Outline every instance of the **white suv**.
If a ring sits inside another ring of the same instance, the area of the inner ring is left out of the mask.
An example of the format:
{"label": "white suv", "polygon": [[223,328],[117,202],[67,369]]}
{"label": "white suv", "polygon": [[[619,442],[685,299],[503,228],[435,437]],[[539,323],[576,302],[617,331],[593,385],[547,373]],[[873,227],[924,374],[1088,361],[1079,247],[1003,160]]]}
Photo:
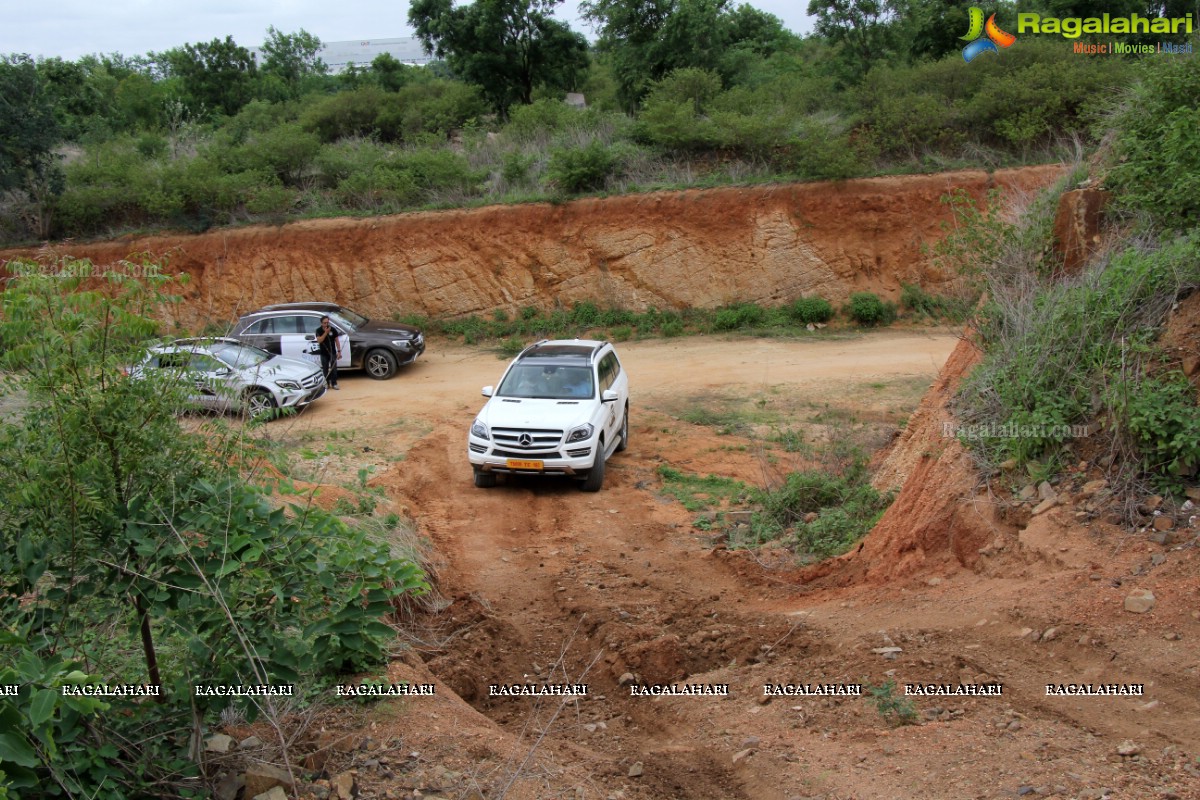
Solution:
{"label": "white suv", "polygon": [[470,428],[468,439],[468,458],[473,467],[476,487],[494,487],[497,473],[568,475],[580,480],[583,491],[598,491],[603,483],[606,459],[614,452],[626,449],[629,438],[629,380],[609,342],[583,340],[541,341],[526,348],[508,366],[497,388],[485,386],[481,393],[489,399]]}

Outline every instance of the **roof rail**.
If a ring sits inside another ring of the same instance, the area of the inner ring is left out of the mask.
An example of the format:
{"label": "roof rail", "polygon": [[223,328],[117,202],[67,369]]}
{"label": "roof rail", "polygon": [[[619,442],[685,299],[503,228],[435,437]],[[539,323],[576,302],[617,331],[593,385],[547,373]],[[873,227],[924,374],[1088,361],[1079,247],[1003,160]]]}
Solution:
{"label": "roof rail", "polygon": [[529,345],[522,350],[515,358],[519,358],[525,355],[529,351],[539,346],[548,342],[548,339],[543,339]]}

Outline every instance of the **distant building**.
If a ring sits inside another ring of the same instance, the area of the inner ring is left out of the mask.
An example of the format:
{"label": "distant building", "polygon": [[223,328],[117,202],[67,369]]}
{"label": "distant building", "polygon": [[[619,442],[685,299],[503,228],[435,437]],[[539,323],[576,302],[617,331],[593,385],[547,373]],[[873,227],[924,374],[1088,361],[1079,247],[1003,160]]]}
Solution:
{"label": "distant building", "polygon": [[[338,74],[345,71],[351,62],[361,68],[367,68],[378,54],[388,53],[401,62],[410,65],[424,65],[434,60],[425,53],[419,40],[414,37],[401,37],[350,41],[324,42],[319,56],[328,68],[330,74]],[[263,62],[263,54],[260,48],[248,48],[261,66]]]}

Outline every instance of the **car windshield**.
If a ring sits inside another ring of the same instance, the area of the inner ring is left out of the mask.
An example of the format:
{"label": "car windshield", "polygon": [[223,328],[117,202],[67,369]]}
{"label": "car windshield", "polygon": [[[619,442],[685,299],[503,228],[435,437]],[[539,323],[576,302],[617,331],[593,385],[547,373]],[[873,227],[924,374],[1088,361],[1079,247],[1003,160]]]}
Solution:
{"label": "car windshield", "polygon": [[335,326],[345,331],[356,331],[368,322],[367,318],[348,309],[340,308],[338,311],[330,313],[329,315]]}
{"label": "car windshield", "polygon": [[555,399],[572,399],[591,398],[594,394],[594,385],[591,367],[581,366],[561,366],[534,364],[517,364],[512,367],[504,379],[497,392],[499,396],[522,398]]}
{"label": "car windshield", "polygon": [[211,349],[212,354],[229,366],[235,369],[239,369],[252,366],[256,366],[273,357],[269,352],[252,346],[228,343],[215,346]]}

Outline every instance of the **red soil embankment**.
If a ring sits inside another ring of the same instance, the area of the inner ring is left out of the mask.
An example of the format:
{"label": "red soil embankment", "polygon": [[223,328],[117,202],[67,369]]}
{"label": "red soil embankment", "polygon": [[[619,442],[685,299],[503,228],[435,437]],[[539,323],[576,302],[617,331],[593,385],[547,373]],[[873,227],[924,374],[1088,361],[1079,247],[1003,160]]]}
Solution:
{"label": "red soil embankment", "polygon": [[[926,247],[943,235],[942,223],[951,218],[941,197],[957,187],[980,199],[992,188],[1027,190],[1047,185],[1063,172],[1057,165],[987,173],[976,171],[818,183],[664,192],[597,199],[406,214],[377,218],[312,220],[275,227],[262,226],[215,230],[201,235],[151,236],[104,242],[59,244],[54,250],[107,266],[138,252],[168,259],[167,271],[191,276],[175,321],[192,329],[210,320],[225,321],[267,303],[318,299],[343,303],[371,316],[391,317],[399,313],[454,316],[586,300],[633,309],[708,307],[739,301],[778,303],[803,295],[819,295],[840,303],[853,291],[870,290],[895,299],[903,282],[919,283],[933,291],[954,277],[932,267]],[[29,251],[0,252],[1,262]]]}

